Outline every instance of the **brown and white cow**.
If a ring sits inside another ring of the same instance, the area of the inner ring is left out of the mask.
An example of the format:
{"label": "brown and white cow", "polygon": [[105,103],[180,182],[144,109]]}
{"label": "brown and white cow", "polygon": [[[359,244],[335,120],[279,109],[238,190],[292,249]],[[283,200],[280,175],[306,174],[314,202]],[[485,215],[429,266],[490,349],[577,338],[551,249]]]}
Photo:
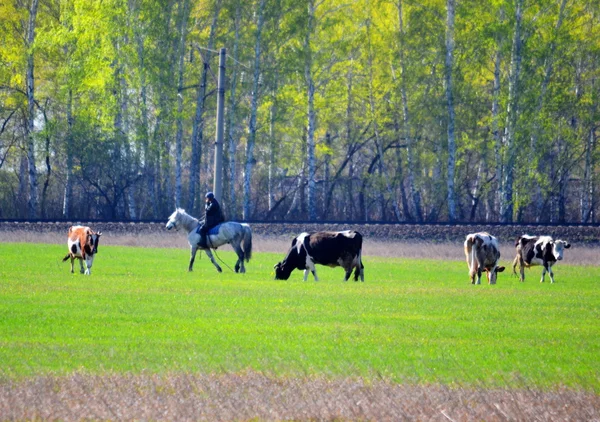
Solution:
{"label": "brown and white cow", "polygon": [[285,259],[274,266],[276,280],[287,280],[294,269],[304,270],[304,281],[307,280],[309,271],[311,271],[316,281],[318,281],[315,264],[333,267],[342,266],[345,271],[344,281],[347,281],[354,269],[354,278],[357,282],[359,275],[364,282],[364,267],[361,260],[362,248],[362,235],[356,231],[346,230],[348,231],[330,232],[302,233],[293,240]]}
{"label": "brown and white cow", "polygon": [[501,255],[499,249],[498,239],[486,232],[480,232],[467,235],[466,239],[464,243],[464,247],[466,258],[469,268],[469,273],[472,284],[481,284],[481,275],[484,269],[486,271],[489,284],[496,284],[497,277],[497,273],[505,271],[505,266],[497,266]]}
{"label": "brown and white cow", "polygon": [[[74,260],[75,258],[79,259],[80,265],[80,273],[90,275],[94,257],[98,250],[98,246],[101,234],[100,232],[95,232],[86,226],[70,226],[68,233],[68,237],[67,241],[69,253],[63,258],[63,262],[67,261],[70,257],[71,261],[71,273],[74,273]],[[86,268],[84,271],[83,261],[85,260],[86,264]]]}
{"label": "brown and white cow", "polygon": [[564,249],[568,249],[571,245],[567,242],[562,240],[555,240],[549,236],[535,236],[523,235],[518,238],[515,244],[517,253],[513,263],[513,273],[516,274],[516,266],[520,265],[520,279],[522,283],[525,279],[524,268],[539,265],[543,265],[542,276],[540,282],[544,282],[546,271],[550,274],[551,283],[554,283],[552,267],[556,262],[562,260]]}

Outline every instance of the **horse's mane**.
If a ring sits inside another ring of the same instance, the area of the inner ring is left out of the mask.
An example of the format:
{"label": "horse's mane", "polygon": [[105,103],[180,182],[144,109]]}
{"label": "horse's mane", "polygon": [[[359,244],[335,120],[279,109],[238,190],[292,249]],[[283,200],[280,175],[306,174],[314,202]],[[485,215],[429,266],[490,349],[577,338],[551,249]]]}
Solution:
{"label": "horse's mane", "polygon": [[186,213],[184,209],[180,208],[177,208],[176,212],[177,216],[178,221],[179,220],[185,225],[192,224],[190,223],[194,222],[198,223],[200,221],[198,219]]}

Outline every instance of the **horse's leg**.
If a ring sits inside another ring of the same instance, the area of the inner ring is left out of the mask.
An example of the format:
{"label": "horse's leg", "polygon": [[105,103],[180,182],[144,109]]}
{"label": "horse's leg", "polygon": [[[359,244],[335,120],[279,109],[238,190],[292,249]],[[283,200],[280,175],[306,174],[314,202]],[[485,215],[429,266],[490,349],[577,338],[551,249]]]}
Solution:
{"label": "horse's leg", "polygon": [[238,272],[245,273],[244,260],[244,253],[239,244],[236,242],[237,243],[232,243],[232,246],[238,257],[238,260],[235,265],[235,270],[236,274]]}
{"label": "horse's leg", "polygon": [[193,266],[195,259],[196,253],[198,249],[197,245],[195,244],[194,243],[191,247],[191,252],[189,266],[188,271],[191,272],[193,268]]}
{"label": "horse's leg", "polygon": [[210,259],[213,264],[216,268],[218,272],[222,272],[222,270],[214,258],[211,249],[206,249],[205,251],[207,255]]}

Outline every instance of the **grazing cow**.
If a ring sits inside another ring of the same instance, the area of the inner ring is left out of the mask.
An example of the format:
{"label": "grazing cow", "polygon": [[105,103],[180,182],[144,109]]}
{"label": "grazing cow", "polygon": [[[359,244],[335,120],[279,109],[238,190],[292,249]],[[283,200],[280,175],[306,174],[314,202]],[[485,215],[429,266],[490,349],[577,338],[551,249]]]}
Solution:
{"label": "grazing cow", "polygon": [[520,279],[522,283],[525,279],[524,268],[539,265],[543,265],[542,276],[540,282],[544,282],[546,271],[550,274],[551,283],[554,283],[552,267],[556,262],[562,260],[564,249],[568,249],[571,245],[567,242],[562,240],[554,240],[549,236],[535,236],[523,235],[518,238],[515,244],[517,253],[513,263],[513,273],[516,274],[516,266],[520,265]]}
{"label": "grazing cow", "polygon": [[[71,273],[74,273],[73,263],[75,258],[79,259],[80,265],[80,273],[90,275],[94,257],[98,250],[98,246],[101,234],[100,232],[95,232],[86,226],[70,226],[68,233],[68,239],[67,241],[69,252],[63,259],[63,262],[67,261],[70,257],[71,263]],[[84,259],[86,263],[86,268],[84,271],[83,263]]]}
{"label": "grazing cow", "polygon": [[354,278],[357,282],[359,276],[364,283],[364,267],[361,260],[362,248],[362,235],[355,231],[330,232],[302,233],[294,239],[285,259],[275,265],[275,279],[282,280],[287,280],[294,269],[304,270],[304,282],[308,277],[308,270],[312,272],[314,279],[318,281],[315,264],[326,265],[332,267],[342,266],[345,271],[344,281],[348,281],[353,269],[355,269]]}
{"label": "grazing cow", "polygon": [[464,247],[466,258],[469,268],[469,273],[472,284],[481,284],[481,276],[484,269],[487,272],[488,284],[496,284],[497,277],[497,273],[505,271],[505,266],[498,266],[498,262],[501,256],[497,238],[485,232],[480,232],[467,235],[466,239],[464,243]]}

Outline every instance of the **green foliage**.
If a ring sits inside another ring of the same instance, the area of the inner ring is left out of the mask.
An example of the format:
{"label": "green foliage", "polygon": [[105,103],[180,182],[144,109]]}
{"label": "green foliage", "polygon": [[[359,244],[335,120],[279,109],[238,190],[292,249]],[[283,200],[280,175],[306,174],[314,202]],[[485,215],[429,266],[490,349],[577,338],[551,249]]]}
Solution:
{"label": "green foliage", "polygon": [[[342,270],[318,267],[321,282],[302,282],[302,273],[296,270],[288,281],[273,281],[272,264],[281,259],[281,254],[256,254],[247,266],[248,274],[217,273],[206,257],[196,261],[194,272],[187,273],[188,250],[100,246],[90,277],[69,273],[69,264],[60,262],[66,251],[64,246],[21,244],[1,244],[3,264],[0,268],[0,376],[15,378],[28,377],[41,374],[102,373],[236,372],[248,369],[281,375],[361,376],[371,380],[383,377],[399,382],[551,389],[563,386],[600,392],[598,359],[600,331],[597,321],[600,298],[596,285],[600,270],[597,266],[580,267],[560,264],[556,269],[556,284],[538,283],[539,269],[528,270],[525,284],[503,272],[496,285],[470,285],[465,262],[364,257],[366,282],[342,282]],[[235,260],[231,251],[218,251],[220,257],[229,264]]]}
{"label": "green foliage", "polygon": [[[446,4],[442,0],[408,1],[317,1],[309,52],[305,47],[308,3],[289,0],[267,0],[261,48],[255,159],[256,175],[252,190],[256,217],[269,212],[263,198],[267,185],[280,187],[273,195],[280,207],[273,217],[283,218],[291,208],[296,177],[306,179],[307,83],[303,68],[308,53],[315,86],[316,146],[317,197],[320,203],[328,201],[325,186],[333,186],[331,207],[320,210],[324,219],[356,218],[353,210],[360,194],[367,203],[383,195],[387,202],[416,190],[435,219],[447,218],[439,198],[446,198],[447,128],[448,115],[444,83]],[[257,1],[213,0],[208,2],[140,0],[67,0],[59,2],[40,0],[33,51],[34,60],[36,132],[50,133],[53,192],[60,192],[67,177],[71,135],[87,140],[78,145],[90,149],[94,139],[117,139],[123,163],[103,162],[104,167],[121,166],[112,173],[126,175],[127,195],[132,204],[146,202],[150,191],[163,198],[151,212],[143,205],[138,217],[155,218],[170,212],[177,162],[176,135],[181,127],[181,190],[190,183],[191,139],[197,108],[197,93],[215,8],[219,8],[214,45],[228,47],[227,77],[236,69],[236,87],[229,79],[226,96],[236,88],[233,156],[238,164],[245,162],[245,146],[252,85]],[[454,66],[452,72],[457,147],[455,188],[465,216],[474,185],[485,185],[474,217],[479,220],[498,215],[497,192],[506,188],[502,179],[512,150],[516,151],[514,189],[519,192],[518,216],[522,221],[559,220],[578,221],[586,201],[597,207],[589,187],[597,185],[599,156],[596,128],[598,117],[600,42],[597,1],[565,1],[545,0],[523,3],[521,70],[516,92],[517,119],[511,152],[502,138],[506,130],[516,2],[502,0],[460,0],[456,6]],[[25,34],[28,15],[27,2],[0,3],[0,128],[0,157],[8,156],[0,171],[12,172],[20,166],[27,103],[25,90],[27,49]],[[212,55],[206,93],[200,157],[202,170],[199,183],[204,187],[211,185],[215,124],[217,59]],[[381,183],[372,186],[370,167],[378,152],[373,140],[376,126],[384,152],[383,169],[391,178],[392,193]],[[75,187],[75,197],[85,197],[87,202],[103,196],[98,187],[85,183]],[[567,217],[542,212],[539,204],[551,204],[556,211],[560,202],[568,208]],[[37,168],[45,168],[43,136],[36,136]],[[240,10],[238,60],[232,60],[236,13]],[[414,219],[416,204],[410,198],[400,219]],[[361,210],[360,216],[378,220],[391,213]],[[498,92],[494,91],[495,56],[500,55]],[[61,206],[43,213],[53,217],[61,217]],[[274,176],[270,184],[261,183],[270,167]],[[232,184],[240,183],[243,173],[238,165]],[[542,187],[537,193],[526,190],[533,182]],[[329,160],[330,180],[325,181],[325,160]],[[356,186],[370,186],[378,191],[356,191]],[[331,146],[323,145],[327,133],[335,140]],[[15,191],[17,180],[29,177],[23,172],[9,187]],[[122,199],[118,218],[127,218]],[[181,82],[178,73],[180,58],[183,64]],[[58,196],[48,203],[61,203]],[[94,152],[78,151],[83,156]]]}

